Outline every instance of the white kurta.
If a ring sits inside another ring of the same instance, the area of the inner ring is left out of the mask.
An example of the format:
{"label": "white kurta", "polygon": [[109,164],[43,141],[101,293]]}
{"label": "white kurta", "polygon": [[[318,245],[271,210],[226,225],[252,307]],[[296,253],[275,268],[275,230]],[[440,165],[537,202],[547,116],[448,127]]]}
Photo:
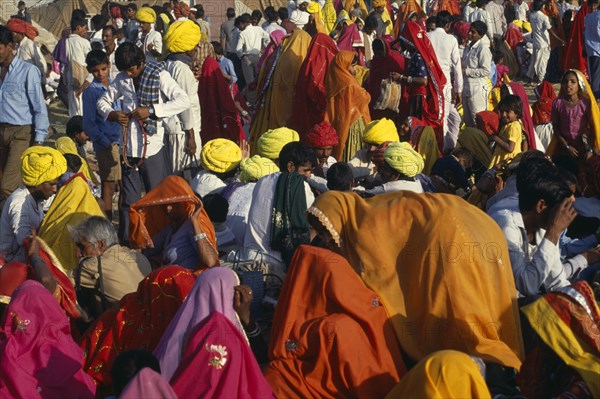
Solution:
{"label": "white kurta", "polygon": [[83,70],[86,66],[86,56],[91,50],[91,45],[88,40],[76,34],[70,34],[66,41],[66,53],[68,61],[67,68],[67,83],[69,99],[69,117],[77,115],[82,115],[82,103],[81,96],[76,96],[76,93],[79,88],[76,84],[76,80],[81,84],[88,74]]}

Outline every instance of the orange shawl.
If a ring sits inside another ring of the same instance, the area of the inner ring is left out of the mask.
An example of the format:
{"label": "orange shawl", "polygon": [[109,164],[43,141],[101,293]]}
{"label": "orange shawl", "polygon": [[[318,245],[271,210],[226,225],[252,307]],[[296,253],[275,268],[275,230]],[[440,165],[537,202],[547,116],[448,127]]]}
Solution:
{"label": "orange shawl", "polygon": [[368,106],[370,102],[370,97],[367,91],[359,85],[348,69],[352,64],[354,57],[354,53],[349,51],[340,51],[335,57],[327,72],[325,80],[326,96],[327,105],[326,118],[335,129],[339,137],[339,144],[335,147],[332,155],[337,159],[340,159],[344,151],[350,127],[360,118],[363,118],[365,125],[371,121]]}
{"label": "orange shawl", "polygon": [[401,6],[395,21],[394,26],[395,37],[398,37],[404,24],[409,18],[411,14],[416,13],[418,20],[426,17],[425,13],[416,0],[408,0]]}
{"label": "orange shawl", "polygon": [[480,357],[485,361],[519,369],[523,355],[517,295],[505,238],[496,223],[483,212],[454,195],[404,192],[379,195],[369,199],[363,199],[356,194],[331,191],[319,196],[308,212],[317,217],[333,236],[345,257],[370,288],[380,295],[404,352],[416,362],[437,350],[452,349]]}
{"label": "orange shawl", "polygon": [[297,249],[284,283],[274,318],[270,347],[271,362],[264,375],[278,397],[361,398],[379,398],[385,396],[406,372],[394,331],[376,293],[367,288],[344,258],[328,250],[304,245]]}
{"label": "orange shawl", "polygon": [[[167,177],[141,199],[135,203],[130,208],[130,244],[132,248],[154,248],[152,238],[166,226],[168,225],[169,220],[163,208],[166,204],[184,203],[187,207],[187,214],[191,216],[196,206],[201,204],[200,200],[195,194],[187,182],[183,178],[172,175]],[[204,208],[199,217],[199,221],[203,232],[207,235],[207,240],[212,244],[213,248],[217,248],[214,228]]]}

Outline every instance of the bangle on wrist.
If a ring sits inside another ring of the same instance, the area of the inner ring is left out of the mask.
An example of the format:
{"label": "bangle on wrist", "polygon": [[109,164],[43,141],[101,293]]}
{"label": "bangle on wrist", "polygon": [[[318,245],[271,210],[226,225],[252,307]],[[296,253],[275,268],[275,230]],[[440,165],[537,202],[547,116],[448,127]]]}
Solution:
{"label": "bangle on wrist", "polygon": [[260,326],[256,323],[254,322],[251,330],[245,328],[244,330],[245,330],[247,337],[251,338],[256,337],[262,332]]}
{"label": "bangle on wrist", "polygon": [[207,237],[206,233],[202,233],[194,235],[194,241],[197,242],[203,239],[206,239]]}

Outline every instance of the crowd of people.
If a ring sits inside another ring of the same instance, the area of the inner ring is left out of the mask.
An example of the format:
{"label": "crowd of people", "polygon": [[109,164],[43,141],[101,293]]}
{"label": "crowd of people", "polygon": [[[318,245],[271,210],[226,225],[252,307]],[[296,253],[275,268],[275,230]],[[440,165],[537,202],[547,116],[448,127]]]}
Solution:
{"label": "crowd of people", "polygon": [[[90,17],[77,8],[54,49],[40,46],[25,2],[0,31],[0,396],[8,398],[355,398],[600,398],[600,0],[467,0],[291,0],[285,8],[268,7],[239,15],[230,7],[221,26],[213,24],[202,6],[171,0],[163,5],[106,3],[100,14]],[[69,120],[62,127],[48,110],[50,105],[68,110]]]}

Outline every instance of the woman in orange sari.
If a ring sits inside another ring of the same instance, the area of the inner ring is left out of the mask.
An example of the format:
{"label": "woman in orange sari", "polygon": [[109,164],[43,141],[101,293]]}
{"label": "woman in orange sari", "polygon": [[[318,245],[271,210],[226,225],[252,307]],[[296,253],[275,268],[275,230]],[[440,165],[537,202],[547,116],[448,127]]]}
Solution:
{"label": "woman in orange sari", "polygon": [[395,20],[394,27],[395,37],[398,37],[405,23],[410,20],[416,22],[420,19],[426,18],[426,14],[419,4],[416,0],[407,0],[401,7],[397,15]]}
{"label": "woman in orange sari", "polygon": [[353,158],[356,152],[362,148],[362,137],[366,124],[371,121],[369,110],[370,97],[367,91],[360,86],[353,75],[354,68],[353,64],[354,58],[354,53],[349,51],[340,51],[335,57],[333,63],[329,68],[325,80],[327,107],[326,118],[335,129],[339,137],[339,144],[334,149],[333,156],[339,161],[348,161]]}
{"label": "woman in orange sari", "polygon": [[97,397],[105,397],[110,394],[112,382],[110,370],[114,361],[119,354],[131,349],[143,349],[151,351],[155,348],[171,320],[193,286],[195,279],[191,271],[177,266],[168,266],[157,269],[139,283],[137,292],[129,294],[122,298],[117,307],[107,311],[85,332],[80,345],[85,355],[84,370],[93,377],[97,387]]}

